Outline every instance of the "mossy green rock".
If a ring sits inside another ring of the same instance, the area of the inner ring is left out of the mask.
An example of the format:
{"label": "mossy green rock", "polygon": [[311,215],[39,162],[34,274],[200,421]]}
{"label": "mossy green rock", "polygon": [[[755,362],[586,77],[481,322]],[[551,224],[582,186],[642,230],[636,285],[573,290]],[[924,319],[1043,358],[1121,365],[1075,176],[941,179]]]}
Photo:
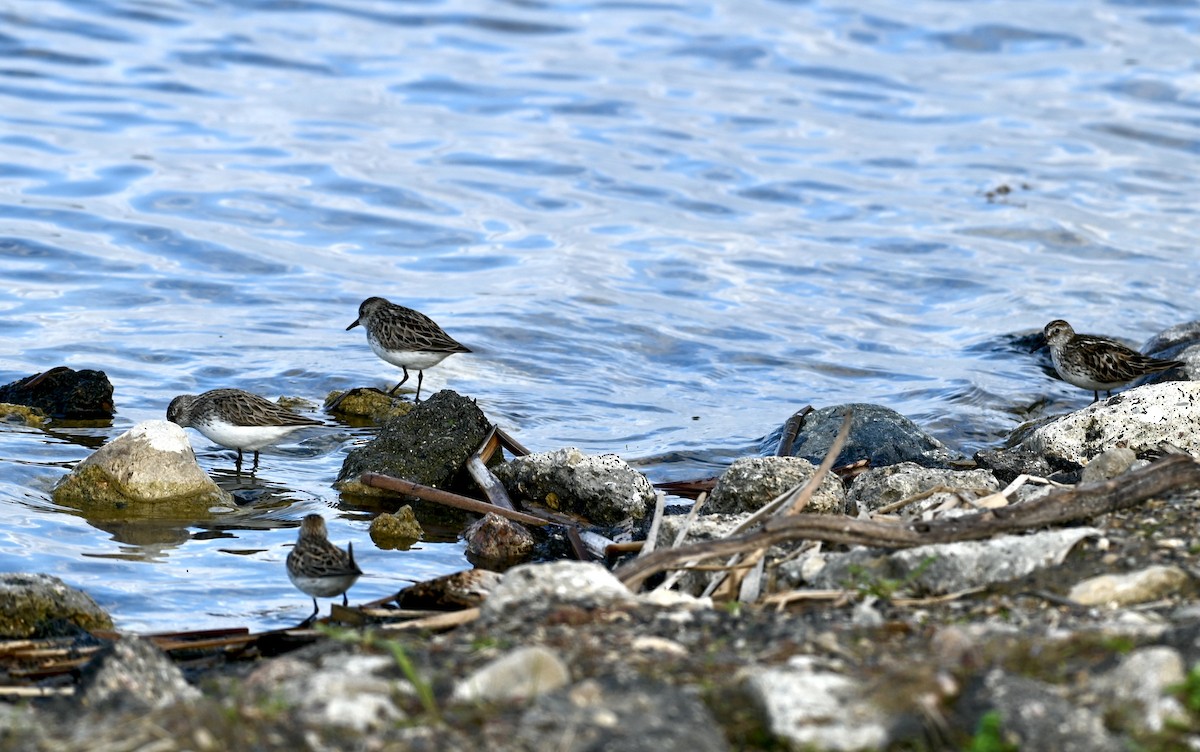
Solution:
{"label": "mossy green rock", "polygon": [[31,427],[42,427],[46,421],[46,417],[43,411],[35,407],[8,403],[0,403],[0,421],[21,424]]}
{"label": "mossy green rock", "polygon": [[149,421],[139,424],[92,454],[56,485],[52,495],[56,503],[79,509],[89,516],[102,519],[157,518],[211,519],[215,507],[233,508],[232,497],[215,484],[196,463],[194,454],[181,427],[166,421]]}
{"label": "mossy green rock", "polygon": [[365,472],[381,473],[429,486],[445,488],[458,476],[471,454],[476,451],[486,437],[491,424],[473,400],[449,390],[443,390],[415,405],[406,415],[390,420],[382,426],[378,435],[373,441],[348,453],[334,487],[345,493],[375,496],[390,495],[395,493],[363,485],[358,478]]}
{"label": "mossy green rock", "polygon": [[325,400],[325,409],[331,413],[343,418],[357,418],[377,424],[382,424],[389,420],[405,415],[413,409],[413,403],[394,398],[377,389],[359,387],[346,392],[332,391]]}
{"label": "mossy green rock", "polygon": [[21,573],[0,574],[0,638],[21,638],[62,634],[64,622],[89,631],[112,628],[113,624],[110,616],[87,594],[69,586],[56,577],[43,574]]}
{"label": "mossy green rock", "polygon": [[407,549],[422,536],[424,531],[419,523],[411,506],[405,504],[394,514],[382,513],[372,520],[369,530],[369,535],[379,549]]}

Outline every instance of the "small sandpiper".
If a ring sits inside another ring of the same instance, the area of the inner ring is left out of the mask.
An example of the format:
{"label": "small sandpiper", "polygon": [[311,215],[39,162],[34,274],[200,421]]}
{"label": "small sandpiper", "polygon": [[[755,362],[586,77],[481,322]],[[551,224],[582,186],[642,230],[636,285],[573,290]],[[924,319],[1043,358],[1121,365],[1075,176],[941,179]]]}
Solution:
{"label": "small sandpiper", "polygon": [[305,516],[300,527],[297,542],[287,557],[286,565],[289,578],[295,587],[313,597],[314,612],[301,624],[309,624],[319,613],[318,597],[332,597],[343,594],[343,606],[348,605],[347,591],[363,573],[354,561],[352,542],[344,551],[329,541],[325,521],[320,515],[314,513]]}
{"label": "small sandpiper", "polygon": [[385,361],[402,368],[404,378],[387,393],[392,395],[409,377],[408,368],[418,370],[418,383],[415,401],[419,401],[424,369],[434,366],[451,354],[472,352],[471,350],[450,337],[438,324],[421,312],[390,302],[382,297],[369,297],[360,304],[358,318],[345,329],[349,330],[361,324],[366,330],[368,343],[377,356]]}
{"label": "small sandpiper", "polygon": [[194,428],[219,445],[237,450],[236,471],[241,475],[243,450],[254,452],[252,474],[258,469],[259,450],[281,440],[290,433],[307,427],[324,425],[321,421],[310,419],[257,395],[236,389],[215,389],[196,395],[180,395],[173,399],[167,410],[167,419],[181,426]]}
{"label": "small sandpiper", "polygon": [[1094,402],[1099,400],[1099,391],[1104,391],[1111,397],[1111,390],[1145,375],[1184,366],[1182,361],[1156,359],[1142,354],[1113,339],[1096,335],[1076,334],[1071,325],[1063,320],[1053,320],[1044,327],[1044,335],[1050,350],[1054,368],[1062,379],[1075,386],[1094,391]]}

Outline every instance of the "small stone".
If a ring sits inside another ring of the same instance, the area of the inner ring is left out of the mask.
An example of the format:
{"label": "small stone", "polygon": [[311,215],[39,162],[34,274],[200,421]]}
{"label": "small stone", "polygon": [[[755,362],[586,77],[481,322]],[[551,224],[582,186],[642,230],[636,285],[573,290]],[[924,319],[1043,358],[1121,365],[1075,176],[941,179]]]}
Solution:
{"label": "small stone", "polygon": [[1157,733],[1173,722],[1185,723],[1188,716],[1187,711],[1173,694],[1174,689],[1185,681],[1185,664],[1182,655],[1175,649],[1163,646],[1153,646],[1135,650],[1123,658],[1117,667],[1097,680],[1109,710],[1108,716],[1119,719],[1122,727],[1141,733]]}
{"label": "small stone", "polygon": [[43,426],[46,421],[46,415],[39,408],[8,403],[0,403],[0,421],[7,423],[21,424],[30,427],[38,428]]}
{"label": "small stone", "polygon": [[378,389],[359,387],[345,392],[333,391],[325,398],[324,407],[330,413],[344,418],[361,419],[380,426],[387,421],[407,414],[413,409],[414,403],[391,397]]}
{"label": "small stone", "polygon": [[468,527],[463,536],[467,543],[466,554],[468,560],[477,565],[493,569],[502,570],[527,560],[533,551],[535,541],[531,533],[522,525],[493,513],[489,513]]}
{"label": "small stone", "polygon": [[[812,477],[817,469],[809,460],[798,457],[751,457],[738,459],[721,475],[706,504],[706,513],[753,513],[778,496]],[[838,477],[831,473],[825,477],[804,508],[804,512],[826,514],[841,513],[845,503],[845,493]]]}
{"label": "small stone", "polygon": [[809,656],[800,656],[790,660],[784,668],[747,668],[744,686],[752,701],[758,706],[770,731],[796,749],[849,750],[882,749],[888,744],[890,723],[887,715],[869,700],[866,688],[853,678],[818,668]]}
{"label": "small stone", "polygon": [[148,640],[132,635],[126,635],[96,654],[82,670],[79,693],[81,704],[92,707],[106,706],[130,710],[154,710],[194,701],[202,694],[187,682],[179,668],[161,650]]}
{"label": "small stone", "polygon": [[1128,471],[1137,459],[1136,455],[1132,450],[1125,447],[1114,447],[1104,451],[1085,465],[1081,475],[1080,483],[1092,483],[1105,481],[1116,477]]}
{"label": "small stone", "polygon": [[396,549],[407,549],[423,536],[424,532],[419,523],[411,506],[405,504],[394,514],[383,512],[370,522],[369,535],[378,548],[385,550]]}
{"label": "small stone", "polygon": [[454,700],[461,702],[478,702],[524,700],[565,686],[570,680],[570,673],[566,665],[555,652],[539,645],[514,649],[476,671],[457,685],[453,693]]}
{"label": "small stone", "polygon": [[520,565],[506,572],[503,580],[481,607],[484,618],[502,618],[527,608],[542,608],[572,605],[587,607],[603,607],[633,603],[637,599],[620,580],[599,564],[570,561]]}
{"label": "small stone", "polygon": [[1118,575],[1103,575],[1077,583],[1068,594],[1069,599],[1083,605],[1118,607],[1153,601],[1179,593],[1188,585],[1190,578],[1183,570],[1172,566],[1153,566],[1139,571]]}

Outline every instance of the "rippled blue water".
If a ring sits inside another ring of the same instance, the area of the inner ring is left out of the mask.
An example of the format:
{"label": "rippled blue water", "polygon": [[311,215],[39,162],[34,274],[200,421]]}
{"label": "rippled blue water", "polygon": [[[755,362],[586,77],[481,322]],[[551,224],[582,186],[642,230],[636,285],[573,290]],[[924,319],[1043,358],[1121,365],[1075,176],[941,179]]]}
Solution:
{"label": "rippled blue water", "polygon": [[[991,444],[1027,416],[1088,401],[1007,344],[1012,336],[1065,316],[1081,329],[1140,339],[1194,315],[1200,101],[1196,59],[1200,11],[1193,2],[914,2],[588,2],[51,0],[8,4],[0,17],[0,324],[7,347],[0,382],[63,365],[107,371],[119,413],[111,428],[0,429],[0,569],[50,572],[94,594],[127,630],[286,625],[307,615],[307,601],[288,584],[282,563],[303,513],[325,510],[335,541],[353,540],[367,576],[351,593],[359,602],[464,564],[456,544],[430,542],[409,553],[373,549],[364,514],[345,508],[330,484],[361,429],[331,428],[264,455],[262,498],[220,528],[108,530],[50,502],[52,483],[100,443],[163,411],[173,395],[227,386],[318,401],[330,390],[397,380],[349,325],[362,298],[379,294],[427,312],[477,354],[453,357],[427,374],[425,389],[456,388],[536,451],[568,445],[625,456],[657,479],[710,475],[799,408],[865,400],[892,406],[964,452]],[[228,485],[229,455],[193,433],[202,464]]]}

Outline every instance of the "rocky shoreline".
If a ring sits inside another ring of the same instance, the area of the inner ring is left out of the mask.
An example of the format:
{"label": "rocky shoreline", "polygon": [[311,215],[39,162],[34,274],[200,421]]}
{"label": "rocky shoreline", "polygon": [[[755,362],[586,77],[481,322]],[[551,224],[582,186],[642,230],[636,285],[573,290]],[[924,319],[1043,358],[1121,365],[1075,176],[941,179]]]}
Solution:
{"label": "rocky shoreline", "polygon": [[[726,470],[692,512],[680,507],[659,516],[647,479],[614,457],[589,458],[567,449],[489,465],[512,498],[559,516],[591,519],[586,532],[619,541],[623,533],[652,541],[655,552],[617,554],[608,562],[553,561],[518,565],[483,584],[452,627],[388,618],[386,608],[359,609],[356,623],[281,634],[252,651],[163,649],[146,637],[110,634],[111,620],[85,595],[45,575],[0,575],[1,659],[13,701],[0,706],[0,748],[9,749],[104,750],[332,749],[663,750],[1156,750],[1200,748],[1200,604],[1195,559],[1200,537],[1200,382],[1175,381],[1141,385],[1083,409],[1018,429],[1004,447],[961,458],[888,409],[868,404],[827,408],[807,414],[794,439],[781,432],[764,440],[764,455],[785,444],[784,456],[745,457]],[[443,391],[399,415],[390,399],[375,406],[389,412],[378,441],[354,451],[337,482],[346,493],[383,493],[361,482],[362,472],[386,472],[438,488],[457,488],[488,423],[468,399]],[[89,514],[220,514],[225,500],[196,477],[196,499],[178,489],[191,470],[139,482],[135,468],[164,466],[148,449],[188,458],[170,427],[144,424],[101,449],[60,484],[59,503],[88,504]],[[50,679],[28,680],[31,657],[17,661],[18,643],[29,657],[40,647],[74,658],[73,668]],[[525,557],[555,552],[555,536],[535,527]],[[637,567],[682,547],[684,563],[647,574]],[[366,416],[372,412],[368,394],[330,400]],[[1196,355],[1171,339],[1172,354],[1196,373]]]}

